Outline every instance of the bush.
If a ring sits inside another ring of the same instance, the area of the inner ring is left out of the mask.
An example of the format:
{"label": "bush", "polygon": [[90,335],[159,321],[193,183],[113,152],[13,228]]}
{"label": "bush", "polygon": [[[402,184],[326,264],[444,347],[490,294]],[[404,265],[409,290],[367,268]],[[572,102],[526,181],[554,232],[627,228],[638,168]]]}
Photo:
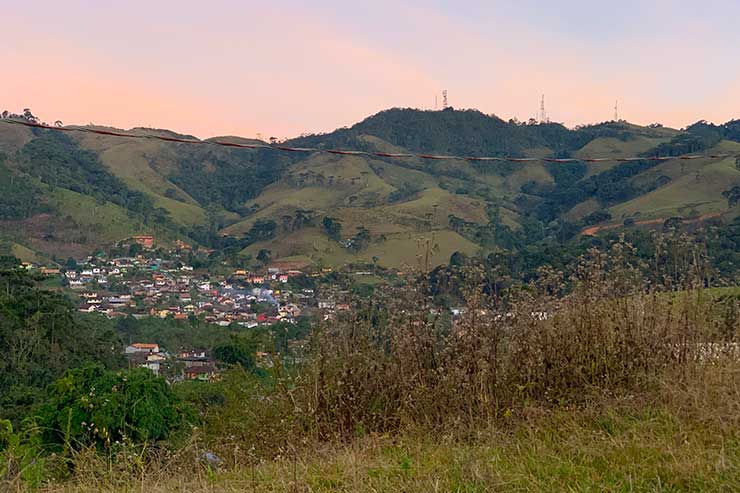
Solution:
{"label": "bush", "polygon": [[142,443],[166,439],[182,428],[192,415],[189,411],[173,393],[166,381],[146,369],[114,372],[98,366],[89,366],[69,371],[49,388],[49,397],[38,413],[38,422],[45,430],[44,439],[47,443],[79,448],[92,445],[106,448],[118,443]]}

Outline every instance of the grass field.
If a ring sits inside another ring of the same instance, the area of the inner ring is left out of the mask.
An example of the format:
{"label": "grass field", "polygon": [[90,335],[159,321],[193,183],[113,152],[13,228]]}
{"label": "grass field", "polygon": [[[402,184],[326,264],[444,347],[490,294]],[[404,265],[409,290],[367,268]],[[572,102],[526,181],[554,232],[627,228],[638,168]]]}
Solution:
{"label": "grass field", "polygon": [[[728,208],[727,200],[720,195],[722,191],[740,183],[740,171],[736,169],[734,159],[727,159],[719,161],[699,160],[686,165],[677,160],[664,163],[655,169],[648,172],[651,177],[662,174],[671,177],[672,181],[666,185],[632,200],[610,208],[613,217],[620,220],[629,217],[644,219],[678,216],[690,217],[704,214],[725,212]],[[648,176],[637,176],[635,181],[646,180]]]}
{"label": "grass field", "polygon": [[54,189],[49,195],[53,205],[62,215],[71,217],[80,227],[81,232],[88,231],[107,243],[122,240],[140,231],[136,224],[127,214],[125,209],[109,202],[98,204],[94,198],[64,189]]}
{"label": "grass field", "polygon": [[421,433],[398,436],[378,435],[359,437],[349,443],[324,444],[286,453],[274,460],[217,469],[204,467],[189,470],[176,478],[151,476],[125,478],[126,486],[82,479],[80,483],[44,488],[48,492],[74,491],[221,492],[406,492],[410,493],[511,491],[518,492],[563,492],[584,491],[605,492],[736,491],[740,480],[740,435],[737,429],[722,425],[718,416],[690,417],[661,406],[629,406],[567,411],[530,410],[531,417],[480,429],[470,435]]}
{"label": "grass field", "polygon": [[[184,191],[165,178],[163,173],[176,167],[172,153],[162,142],[135,140],[130,141],[88,134],[80,134],[79,139],[81,146],[98,152],[101,160],[113,174],[120,178],[130,188],[147,194],[153,199],[156,207],[161,207],[167,210],[175,221],[183,225],[201,224],[205,223],[205,213],[198,203]],[[175,189],[179,197],[183,197],[184,201],[174,200],[163,195],[167,189]]]}
{"label": "grass field", "polygon": [[288,458],[257,466],[252,482],[252,470],[216,474],[199,486],[207,490],[246,491],[284,491],[367,492],[388,491],[429,492],[542,491],[731,491],[740,483],[740,441],[736,432],[727,436],[709,434],[705,428],[682,420],[663,410],[646,410],[638,413],[564,414],[551,417],[548,425],[524,426],[513,432],[491,430],[467,443],[441,437],[395,438],[387,436],[364,440],[362,444],[321,451],[311,457]]}
{"label": "grass field", "polygon": [[27,247],[18,243],[11,243],[8,253],[14,256],[24,262],[40,263],[44,263],[46,259],[43,256]]}
{"label": "grass field", "polygon": [[423,267],[426,262],[427,244],[429,252],[428,264],[432,267],[448,262],[451,255],[457,250],[470,256],[479,250],[478,246],[454,232],[447,230],[441,230],[433,232],[407,232],[386,234],[386,241],[375,240],[365,249],[357,253],[352,252],[329,238],[321,231],[315,228],[306,228],[271,241],[257,243],[249,246],[241,253],[255,257],[261,248],[270,250],[273,260],[289,260],[297,257],[310,259],[313,264],[331,266],[342,265],[351,262],[361,262],[372,263],[374,257],[378,257],[378,264],[385,267],[402,268],[412,267],[416,268]]}
{"label": "grass field", "polygon": [[[645,136],[639,135],[625,141],[619,139],[608,137],[603,137],[595,139],[576,152],[573,156],[581,158],[606,157],[620,158],[622,157],[637,156],[648,151],[660,144],[668,141],[671,137],[663,136]],[[607,170],[619,164],[618,162],[605,162],[601,163],[589,163],[588,166],[587,176],[591,176]]]}

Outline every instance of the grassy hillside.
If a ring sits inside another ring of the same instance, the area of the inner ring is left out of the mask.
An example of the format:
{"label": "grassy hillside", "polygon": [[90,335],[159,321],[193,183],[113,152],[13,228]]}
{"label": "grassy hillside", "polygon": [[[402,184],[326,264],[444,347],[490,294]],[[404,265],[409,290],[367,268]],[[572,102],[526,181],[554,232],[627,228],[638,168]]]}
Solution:
{"label": "grassy hillside", "polygon": [[[29,196],[27,202],[40,204],[22,218],[14,217],[19,228],[34,231],[33,221],[48,223],[45,227],[94,231],[87,243],[61,233],[56,237],[82,245],[113,241],[129,234],[156,231],[168,238],[191,236],[189,241],[220,249],[219,234],[234,238],[245,255],[268,249],[273,260],[293,255],[332,265],[379,256],[383,265],[396,266],[414,261],[417,238],[433,230],[439,239],[439,253],[433,254],[431,264],[444,263],[449,252],[493,251],[554,236],[564,241],[586,227],[620,224],[626,219],[644,220],[708,215],[731,219],[738,213],[721,194],[740,183],[740,174],[734,159],[623,163],[558,164],[498,162],[438,161],[316,154],[312,155],[194,145],[76,133],[63,140],[50,138],[47,132],[3,124],[0,128],[0,151],[6,158],[6,167],[20,179],[33,178],[47,187],[40,201]],[[408,151],[476,155],[618,157],[660,154],[673,156],[714,151],[740,153],[736,121],[718,127],[698,122],[686,131],[611,122],[571,130],[559,124],[523,125],[473,111],[425,111],[392,109],[373,116],[347,129],[290,140],[292,145],[398,152]],[[355,236],[359,227],[370,232],[369,244],[358,250],[340,245]],[[269,237],[250,239],[253,225],[273,221],[276,225]],[[341,224],[340,238],[330,239],[321,224],[325,216]],[[18,191],[4,209],[18,215],[24,199]],[[131,129],[131,134],[177,135],[165,130]],[[211,139],[252,144],[254,140],[228,136]],[[15,238],[30,249],[47,248],[42,243]],[[289,223],[296,213],[308,219],[298,225]],[[31,185],[25,185],[26,194],[37,193]],[[48,219],[32,219],[39,213]]]}

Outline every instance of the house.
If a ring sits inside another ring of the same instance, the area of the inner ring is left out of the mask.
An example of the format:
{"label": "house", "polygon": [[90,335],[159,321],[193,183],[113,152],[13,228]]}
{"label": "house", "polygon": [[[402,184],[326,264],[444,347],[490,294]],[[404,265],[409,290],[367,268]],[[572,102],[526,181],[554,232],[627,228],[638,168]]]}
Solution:
{"label": "house", "polygon": [[88,313],[92,313],[96,311],[98,307],[94,304],[84,303],[80,306],[79,311],[81,312]]}
{"label": "house", "polygon": [[136,352],[127,355],[129,366],[129,368],[138,368],[136,367],[146,368],[152,371],[155,375],[159,375],[161,364],[165,359],[165,357],[158,353],[149,353]]}
{"label": "house", "polygon": [[135,243],[140,245],[145,248],[149,249],[153,248],[154,238],[152,235],[138,235],[131,238]]}
{"label": "house", "polygon": [[125,354],[144,353],[159,353],[160,349],[159,345],[155,343],[133,343],[125,348]]}

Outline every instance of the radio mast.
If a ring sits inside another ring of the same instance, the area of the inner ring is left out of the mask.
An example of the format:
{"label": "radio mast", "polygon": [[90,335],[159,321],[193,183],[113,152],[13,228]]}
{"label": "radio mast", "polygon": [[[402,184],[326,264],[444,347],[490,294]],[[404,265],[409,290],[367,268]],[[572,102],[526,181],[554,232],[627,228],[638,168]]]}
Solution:
{"label": "radio mast", "polygon": [[545,107],[545,95],[543,94],[541,98],[539,116],[539,122],[542,123],[549,123],[549,119],[546,112]]}

